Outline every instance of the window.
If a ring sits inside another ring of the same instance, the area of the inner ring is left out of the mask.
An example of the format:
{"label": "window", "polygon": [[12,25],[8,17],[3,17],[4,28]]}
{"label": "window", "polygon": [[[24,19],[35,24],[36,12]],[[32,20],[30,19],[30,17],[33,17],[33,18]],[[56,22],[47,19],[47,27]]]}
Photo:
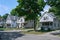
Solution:
{"label": "window", "polygon": [[22,23],[22,18],[21,21]]}
{"label": "window", "polygon": [[7,24],[7,26],[11,26],[11,24]]}
{"label": "window", "polygon": [[48,18],[49,17],[44,17],[44,20],[47,20]]}
{"label": "window", "polygon": [[47,26],[45,25],[49,25],[49,22],[43,22],[42,25]]}
{"label": "window", "polygon": [[53,23],[51,21],[49,25],[53,25]]}

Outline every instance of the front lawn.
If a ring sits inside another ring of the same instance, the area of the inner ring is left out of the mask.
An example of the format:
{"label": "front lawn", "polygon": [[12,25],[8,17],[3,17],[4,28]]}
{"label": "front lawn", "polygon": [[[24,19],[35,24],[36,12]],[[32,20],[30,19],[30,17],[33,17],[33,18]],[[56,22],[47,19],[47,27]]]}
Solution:
{"label": "front lawn", "polygon": [[39,31],[29,30],[25,31],[23,31],[20,33],[25,34],[38,34],[36,35],[40,34],[43,34],[48,32]]}
{"label": "front lawn", "polygon": [[5,28],[0,28],[0,31],[4,31]]}
{"label": "front lawn", "polygon": [[4,31],[15,30],[21,30],[17,28],[0,28],[0,31]]}
{"label": "front lawn", "polygon": [[42,30],[36,32],[36,30],[35,32],[33,28],[26,28],[28,29],[24,28],[0,28],[0,30],[5,31],[16,30],[22,30],[21,33],[24,34],[39,34],[48,33],[44,31],[40,31]]}
{"label": "front lawn", "polygon": [[58,36],[60,37],[60,33],[59,35],[55,35]]}

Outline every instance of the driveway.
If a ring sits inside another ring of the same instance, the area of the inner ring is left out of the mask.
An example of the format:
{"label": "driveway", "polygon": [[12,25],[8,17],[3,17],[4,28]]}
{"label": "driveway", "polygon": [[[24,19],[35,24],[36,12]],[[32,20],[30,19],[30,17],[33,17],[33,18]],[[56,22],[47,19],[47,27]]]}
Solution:
{"label": "driveway", "polygon": [[25,35],[14,40],[60,40],[60,37],[52,35],[52,33],[60,33],[60,30],[56,30],[58,31],[54,31],[50,32],[40,35],[29,34],[25,34]]}
{"label": "driveway", "polygon": [[10,32],[6,31],[0,31],[0,40],[60,40],[60,37],[52,35],[53,34],[50,34],[54,32],[51,32],[40,35],[28,34],[21,34],[20,31],[8,31]]}
{"label": "driveway", "polygon": [[58,37],[48,34],[39,35],[27,34],[27,35],[20,37],[14,40],[60,40],[60,37]]}

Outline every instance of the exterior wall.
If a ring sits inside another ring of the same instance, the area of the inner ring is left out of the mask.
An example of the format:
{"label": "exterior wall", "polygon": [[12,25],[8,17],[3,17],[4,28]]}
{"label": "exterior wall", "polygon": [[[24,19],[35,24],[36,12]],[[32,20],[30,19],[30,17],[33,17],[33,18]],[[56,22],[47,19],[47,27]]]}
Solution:
{"label": "exterior wall", "polygon": [[[50,28],[52,30],[60,29],[60,22],[54,15],[50,15],[47,13],[45,14],[41,17],[40,22],[41,23],[40,28],[42,27],[45,28]],[[52,22],[53,23],[51,27],[51,25],[45,26],[44,27],[42,23],[44,22]]]}
{"label": "exterior wall", "polygon": [[8,26],[7,25],[10,24],[9,28],[10,27],[16,27],[17,26],[16,21],[8,20],[6,20],[6,26],[7,28]]}
{"label": "exterior wall", "polygon": [[[46,23],[44,21],[42,24],[41,22],[41,28],[45,29],[43,30],[48,30],[48,29],[52,30],[53,24],[53,22],[48,22],[47,24],[49,25],[45,25]],[[43,24],[44,23],[44,26]]]}
{"label": "exterior wall", "polygon": [[39,26],[40,28],[41,30],[41,27],[48,28],[50,28],[51,30],[55,30],[60,29],[60,21],[56,19],[54,19],[52,26],[48,25],[50,26],[43,26],[41,21]]}
{"label": "exterior wall", "polygon": [[[46,14],[44,16],[41,17],[40,22],[47,22],[48,21],[49,22],[50,21],[50,22],[53,22],[53,18],[50,17],[49,15]],[[46,17],[47,17],[47,18]],[[45,18],[46,18],[46,19]]]}
{"label": "exterior wall", "polygon": [[34,21],[32,20],[31,20],[27,21],[27,22],[24,26],[24,27],[29,28],[30,28],[34,27]]}
{"label": "exterior wall", "polygon": [[18,28],[20,28],[24,26],[25,21],[24,17],[20,17],[22,18],[17,19],[17,24]]}
{"label": "exterior wall", "polygon": [[60,28],[60,21],[59,19],[58,24],[59,30]]}
{"label": "exterior wall", "polygon": [[51,29],[54,30],[60,29],[59,20],[55,18],[54,17],[53,25]]}
{"label": "exterior wall", "polygon": [[13,22],[12,25],[12,27],[17,27],[17,26],[16,22]]}
{"label": "exterior wall", "polygon": [[56,19],[54,19],[53,28],[54,30],[58,29],[58,20]]}
{"label": "exterior wall", "polygon": [[0,27],[5,27],[4,24],[5,26],[5,21],[0,21]]}

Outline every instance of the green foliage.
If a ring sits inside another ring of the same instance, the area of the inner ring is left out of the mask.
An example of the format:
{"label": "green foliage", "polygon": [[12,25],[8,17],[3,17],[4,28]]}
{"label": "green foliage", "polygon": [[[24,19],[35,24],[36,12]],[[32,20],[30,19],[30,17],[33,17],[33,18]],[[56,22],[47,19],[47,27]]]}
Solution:
{"label": "green foliage", "polygon": [[0,17],[1,18],[2,18],[1,14]]}
{"label": "green foliage", "polygon": [[45,7],[45,4],[43,0],[18,0],[17,2],[20,4],[15,8],[16,12],[20,15],[18,16],[22,16],[26,15],[27,17],[27,19],[35,19],[40,12],[41,10],[42,12],[44,5]]}
{"label": "green foliage", "polygon": [[1,17],[5,19],[6,19],[9,14],[7,12],[6,14]]}
{"label": "green foliage", "polygon": [[60,0],[48,0],[47,3],[48,4],[51,6],[50,12],[54,12],[56,16],[60,16]]}
{"label": "green foliage", "polygon": [[17,15],[17,12],[14,10],[16,9],[12,9],[11,13],[10,11],[11,15],[15,15],[13,16]]}
{"label": "green foliage", "polygon": [[[14,9],[12,10],[11,14],[15,15],[17,14],[19,16],[26,16],[26,20],[34,20],[34,29],[36,29],[37,23],[38,17],[37,19],[38,15],[39,13],[40,15],[40,11],[42,11],[45,5],[45,4],[44,0],[17,0],[18,4],[18,6]],[[16,14],[15,13],[16,11]]]}

